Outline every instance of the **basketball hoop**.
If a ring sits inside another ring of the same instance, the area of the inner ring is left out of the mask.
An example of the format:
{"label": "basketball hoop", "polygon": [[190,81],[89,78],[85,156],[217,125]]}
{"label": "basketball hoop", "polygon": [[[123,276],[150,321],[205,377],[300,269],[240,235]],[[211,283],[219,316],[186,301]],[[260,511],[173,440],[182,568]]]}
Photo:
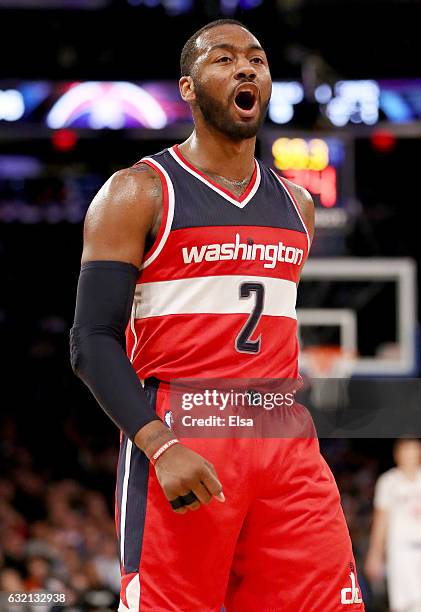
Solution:
{"label": "basketball hoop", "polygon": [[310,383],[310,399],[315,407],[322,410],[338,409],[344,407],[348,404],[348,395],[347,391],[349,379],[352,373],[355,356],[351,351],[348,351],[337,345],[315,345],[302,348],[300,364],[306,375]]}
{"label": "basketball hoop", "polygon": [[301,365],[311,378],[349,378],[352,373],[352,367],[354,362],[355,356],[352,352],[344,349],[338,345],[315,345],[306,347],[301,350]]}

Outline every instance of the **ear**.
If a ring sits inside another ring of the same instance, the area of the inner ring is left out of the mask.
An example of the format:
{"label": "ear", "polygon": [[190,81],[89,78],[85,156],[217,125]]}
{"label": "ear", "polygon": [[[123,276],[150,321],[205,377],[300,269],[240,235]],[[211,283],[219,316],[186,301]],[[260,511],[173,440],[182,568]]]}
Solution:
{"label": "ear", "polygon": [[193,80],[191,76],[183,76],[179,81],[179,86],[180,94],[183,100],[188,103],[192,103],[195,99],[195,92]]}

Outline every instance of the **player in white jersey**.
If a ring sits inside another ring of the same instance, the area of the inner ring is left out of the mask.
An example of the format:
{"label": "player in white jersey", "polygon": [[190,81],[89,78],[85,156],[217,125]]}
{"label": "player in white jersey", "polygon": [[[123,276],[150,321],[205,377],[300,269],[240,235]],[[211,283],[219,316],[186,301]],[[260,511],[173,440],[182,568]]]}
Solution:
{"label": "player in white jersey", "polygon": [[385,558],[390,610],[394,612],[421,612],[421,441],[411,439],[402,439],[395,442],[394,453],[396,467],[389,470],[380,476],[376,484],[374,500],[374,516],[369,548],[365,569],[367,577],[374,583],[381,580]]}

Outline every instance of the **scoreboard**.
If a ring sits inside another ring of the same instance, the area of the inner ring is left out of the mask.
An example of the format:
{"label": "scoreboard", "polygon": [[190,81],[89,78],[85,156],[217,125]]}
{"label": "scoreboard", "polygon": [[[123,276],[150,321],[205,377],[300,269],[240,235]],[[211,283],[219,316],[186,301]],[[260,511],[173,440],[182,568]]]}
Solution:
{"label": "scoreboard", "polygon": [[327,209],[336,205],[338,200],[337,185],[337,171],[332,159],[334,150],[336,155],[342,156],[343,151],[338,140],[335,148],[332,142],[318,138],[307,140],[300,138],[290,138],[282,137],[276,139],[272,146],[272,152],[275,167],[280,170],[284,176],[308,189],[313,195],[317,196],[318,202]]}
{"label": "scoreboard", "polygon": [[312,251],[324,255],[332,254],[339,255],[344,251],[344,242],[347,226],[352,214],[354,198],[353,142],[345,136],[328,136],[305,133],[289,135],[268,129],[262,135],[260,140],[261,150],[260,154],[265,163],[273,167],[283,176],[307,189],[313,197],[316,209],[316,225],[318,229]]}

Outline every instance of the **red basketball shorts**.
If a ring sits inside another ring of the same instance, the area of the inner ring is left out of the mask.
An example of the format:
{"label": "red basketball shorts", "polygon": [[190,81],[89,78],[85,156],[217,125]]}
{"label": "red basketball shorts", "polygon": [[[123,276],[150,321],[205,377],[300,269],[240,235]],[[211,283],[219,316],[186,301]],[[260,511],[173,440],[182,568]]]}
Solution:
{"label": "red basketball shorts", "polygon": [[[116,521],[122,567],[122,585],[119,612],[220,612],[222,605],[229,612],[348,612],[364,610],[348,530],[341,507],[338,490],[330,470],[320,453],[317,437],[313,436],[298,438],[189,438],[180,440],[212,463],[222,484],[226,501],[221,503],[214,499],[196,511],[179,515],[170,508],[147,457],[122,435],[116,487]],[[160,385],[146,390],[162,419],[168,407],[169,396],[166,389]]]}

